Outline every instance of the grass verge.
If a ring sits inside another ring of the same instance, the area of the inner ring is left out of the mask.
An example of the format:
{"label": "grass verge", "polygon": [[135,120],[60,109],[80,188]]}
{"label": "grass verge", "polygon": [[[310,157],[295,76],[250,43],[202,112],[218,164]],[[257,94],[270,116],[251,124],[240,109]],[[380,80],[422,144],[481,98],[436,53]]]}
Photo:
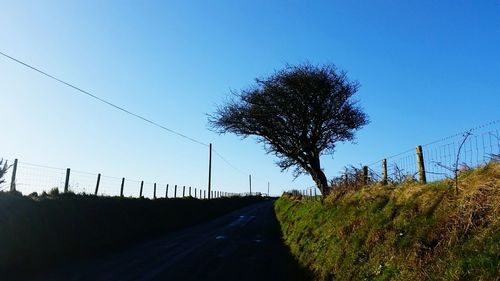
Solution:
{"label": "grass verge", "polygon": [[326,198],[323,203],[319,201],[286,195],[276,201],[275,206],[277,217],[280,222],[285,242],[301,265],[309,270],[316,280],[500,280],[500,164],[494,161],[485,166],[459,174],[461,191],[456,194],[453,181],[445,180],[424,185],[412,183],[388,186],[373,185],[338,196],[333,195]]}
{"label": "grass verge", "polygon": [[209,200],[187,199],[159,199],[155,200],[68,194],[59,194],[35,197],[25,196],[15,193],[0,193],[0,274],[7,275],[22,268],[24,272],[34,272],[63,262],[102,255],[161,234],[208,220],[263,199],[259,197],[224,198]]}

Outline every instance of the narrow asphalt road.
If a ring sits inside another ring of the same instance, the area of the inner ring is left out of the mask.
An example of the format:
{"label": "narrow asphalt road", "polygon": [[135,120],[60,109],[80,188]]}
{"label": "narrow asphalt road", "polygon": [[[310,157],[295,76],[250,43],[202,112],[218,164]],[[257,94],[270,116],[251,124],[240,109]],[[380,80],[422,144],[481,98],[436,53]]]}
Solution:
{"label": "narrow asphalt road", "polygon": [[134,247],[113,255],[90,261],[65,266],[29,280],[118,280],[122,281],[133,280],[177,280],[181,281],[198,280],[208,281],[235,280],[241,281],[248,280],[302,280],[301,274],[292,258],[281,241],[279,225],[274,214],[273,201],[267,201],[243,208],[206,223],[172,233],[160,238]]}

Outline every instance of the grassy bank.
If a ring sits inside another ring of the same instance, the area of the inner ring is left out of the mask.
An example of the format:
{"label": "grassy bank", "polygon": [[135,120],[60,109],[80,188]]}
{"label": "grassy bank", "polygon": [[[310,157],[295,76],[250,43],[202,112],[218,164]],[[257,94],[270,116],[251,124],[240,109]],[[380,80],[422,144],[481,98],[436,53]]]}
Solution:
{"label": "grassy bank", "polygon": [[428,184],[424,186],[410,183],[390,186],[372,186],[338,196],[333,195],[325,199],[324,203],[290,196],[284,196],[275,202],[277,216],[280,222],[285,241],[298,261],[314,275],[316,280],[500,280],[500,163],[491,163],[483,167],[460,174],[460,193],[456,195],[452,180],[445,180]]}
{"label": "grassy bank", "polygon": [[184,199],[160,199],[154,200],[67,194],[32,197],[8,193],[0,193],[0,274],[7,274],[14,270],[33,271],[52,266],[61,262],[106,254],[118,249],[167,232],[198,223],[261,200],[257,197],[225,198],[210,200]]}

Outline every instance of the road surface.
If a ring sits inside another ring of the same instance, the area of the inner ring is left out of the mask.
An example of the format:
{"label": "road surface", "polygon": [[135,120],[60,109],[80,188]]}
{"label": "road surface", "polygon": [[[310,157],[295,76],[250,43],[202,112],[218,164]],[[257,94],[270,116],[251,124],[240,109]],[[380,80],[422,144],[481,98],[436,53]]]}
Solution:
{"label": "road surface", "polygon": [[210,281],[233,280],[237,281],[254,280],[283,280],[290,281],[303,279],[294,261],[281,241],[279,226],[274,214],[273,201],[265,201],[238,210],[209,222],[179,231],[134,247],[113,255],[89,261],[64,266],[42,276],[32,277],[28,280],[118,280],[122,281],[133,280],[177,280],[182,281],[197,280]]}

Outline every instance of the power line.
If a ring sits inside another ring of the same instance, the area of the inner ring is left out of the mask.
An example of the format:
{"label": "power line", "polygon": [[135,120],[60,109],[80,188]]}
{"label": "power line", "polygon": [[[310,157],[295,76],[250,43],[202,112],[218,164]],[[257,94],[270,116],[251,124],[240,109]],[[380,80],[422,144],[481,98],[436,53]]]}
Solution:
{"label": "power line", "polygon": [[133,112],[110,102],[78,87],[37,68],[26,63],[0,51],[0,54],[7,58],[22,65],[35,71],[56,81],[74,89],[81,93],[86,95],[97,100],[114,108],[151,124],[164,130],[179,136],[195,143],[208,147],[208,145],[202,142],[188,136],[166,127],[158,123]]}
{"label": "power line", "polygon": [[232,164],[221,155],[217,150],[213,148],[213,152],[224,162],[231,167],[237,171],[243,174],[248,174],[239,169],[235,166]]}
{"label": "power line", "polygon": [[[105,104],[123,112],[162,129],[169,132],[179,136],[192,142],[199,144],[203,146],[208,147],[209,145],[188,136],[166,127],[158,123],[140,115],[132,112],[129,110],[117,105],[110,102],[78,87],[57,77],[39,69],[39,68],[33,66],[9,55],[0,51],[0,54],[9,59],[20,64],[41,74],[54,80],[78,91],[79,92],[99,101]],[[239,172],[244,173],[243,171],[239,169],[234,165],[224,158],[219,152],[214,149],[215,154],[221,159],[228,165]]]}

